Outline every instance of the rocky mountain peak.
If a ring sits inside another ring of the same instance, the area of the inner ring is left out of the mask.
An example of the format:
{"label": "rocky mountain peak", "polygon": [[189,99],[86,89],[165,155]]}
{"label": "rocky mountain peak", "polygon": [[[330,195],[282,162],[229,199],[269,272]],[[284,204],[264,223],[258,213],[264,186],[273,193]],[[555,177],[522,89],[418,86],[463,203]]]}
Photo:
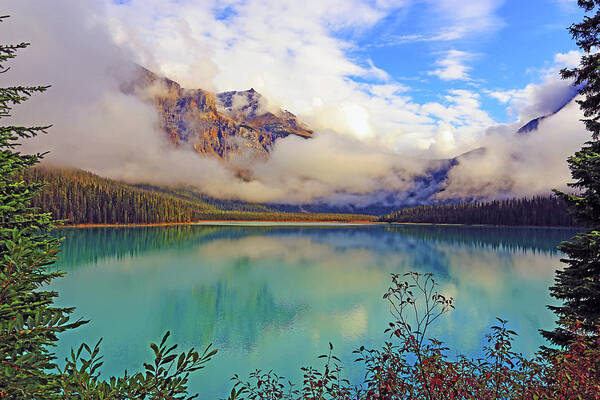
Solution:
{"label": "rocky mountain peak", "polygon": [[231,91],[219,93],[216,94],[217,104],[220,111],[234,117],[238,116],[247,120],[263,114],[267,112],[268,102],[262,95],[251,88],[250,90],[242,91]]}
{"label": "rocky mountain peak", "polygon": [[290,112],[270,107],[266,99],[252,88],[245,91],[233,91],[215,94],[201,89],[183,89],[177,82],[158,75],[140,66],[133,79],[123,84],[121,88],[124,93],[135,95],[145,101],[154,104],[160,117],[160,126],[172,143],[179,146],[189,146],[199,153],[226,159],[235,154],[241,154],[254,158],[266,158],[276,140],[291,135],[296,135],[306,138],[312,137],[312,131],[306,127]]}

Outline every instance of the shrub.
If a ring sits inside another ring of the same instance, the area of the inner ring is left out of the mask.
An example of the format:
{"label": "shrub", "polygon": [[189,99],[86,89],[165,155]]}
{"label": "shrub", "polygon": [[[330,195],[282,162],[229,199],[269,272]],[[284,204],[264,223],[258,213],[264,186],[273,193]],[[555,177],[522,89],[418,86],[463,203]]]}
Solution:
{"label": "shrub", "polygon": [[365,371],[364,381],[355,387],[343,379],[339,359],[332,355],[333,347],[330,343],[330,353],[319,357],[327,359],[321,371],[308,367],[302,368],[304,379],[298,390],[284,378],[272,372],[255,371],[247,382],[234,375],[234,386],[228,400],[323,399],[357,400],[384,399],[388,400],[503,399],[600,399],[600,342],[581,333],[577,324],[570,329],[575,339],[565,351],[537,355],[530,359],[513,351],[512,344],[517,333],[508,329],[506,320],[498,319],[498,324],[490,328],[482,358],[470,359],[463,357],[449,359],[449,349],[439,340],[427,338],[427,331],[437,319],[453,309],[453,300],[439,293],[432,274],[410,273],[403,275],[392,274],[392,284],[384,296],[390,305],[394,319],[387,330],[391,338],[381,349],[366,349],[362,347],[355,352]]}

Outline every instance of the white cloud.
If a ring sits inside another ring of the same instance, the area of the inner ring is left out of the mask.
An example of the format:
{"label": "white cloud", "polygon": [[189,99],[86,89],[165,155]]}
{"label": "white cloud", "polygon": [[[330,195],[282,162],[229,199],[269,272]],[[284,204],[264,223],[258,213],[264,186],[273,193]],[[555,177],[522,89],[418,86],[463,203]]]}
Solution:
{"label": "white cloud", "polygon": [[579,60],[582,54],[577,51],[571,51],[567,53],[557,53],[554,57],[554,64],[548,68],[541,71],[542,82],[529,84],[523,88],[506,90],[488,91],[487,94],[501,103],[508,106],[507,110],[509,114],[517,117],[520,122],[525,123],[532,119],[550,114],[556,111],[575,95],[575,88],[571,85],[571,81],[562,80],[559,75],[559,70],[566,67],[571,68],[579,65]]}
{"label": "white cloud", "polygon": [[444,106],[439,103],[428,103],[423,106],[429,113],[435,116],[444,122],[452,125],[456,127],[467,127],[473,125],[479,128],[492,125],[493,121],[486,112],[481,110],[480,97],[478,93],[467,90],[454,89],[449,91],[444,97],[448,105]]}
{"label": "white cloud", "polygon": [[504,0],[482,0],[474,1],[452,0],[425,0],[431,7],[432,12],[437,15],[435,22],[445,27],[439,30],[437,34],[438,40],[454,40],[465,37],[468,35],[475,35],[495,31],[504,25],[501,19],[497,16],[496,11],[504,2]]}
{"label": "white cloud", "polygon": [[573,68],[578,66],[579,64],[582,53],[575,50],[573,50],[566,53],[557,53],[554,58],[555,64],[560,67]]}
{"label": "white cloud", "polygon": [[[321,1],[311,0],[307,2],[285,1],[253,1],[227,4],[234,10],[234,15],[226,20],[219,20],[213,17],[215,4],[162,0],[146,1],[134,0],[126,6],[117,5],[111,6],[113,30],[123,45],[133,44],[133,51],[140,53],[140,62],[190,86],[201,87],[206,79],[211,79],[214,89],[218,91],[247,89],[253,87],[273,102],[298,114],[304,114],[316,128],[336,128],[325,120],[316,121],[310,117],[338,107],[337,114],[344,114],[350,103],[356,104],[367,113],[373,108],[371,97],[364,85],[354,81],[352,77],[391,83],[389,75],[370,60],[352,60],[346,54],[353,44],[334,37],[330,32],[340,29],[366,29],[384,15],[383,10],[362,1]],[[202,70],[190,68],[198,57],[190,55],[187,43],[195,41],[212,63],[220,67],[210,77]],[[131,21],[135,21],[135,37],[145,39],[141,46],[149,51],[139,52],[140,42],[129,42]],[[342,133],[371,132],[379,131],[375,119],[370,119],[371,126],[352,131],[342,129]],[[170,18],[156,18],[163,10],[169,10]],[[185,32],[186,41],[182,41],[181,25],[189,27]],[[395,6],[390,2],[385,7]]]}
{"label": "white cloud", "polygon": [[373,46],[392,46],[420,42],[448,42],[493,32],[504,26],[504,22],[497,16],[497,11],[503,4],[505,0],[480,0],[476,1],[454,0],[426,0],[406,2],[406,6],[418,9],[422,19],[421,24],[425,32],[410,32],[403,34],[386,34],[373,44]]}
{"label": "white cloud", "polygon": [[437,196],[442,200],[456,197],[475,198],[491,198],[547,194],[554,188],[567,191],[566,182],[570,181],[570,172],[565,160],[582,146],[584,142],[589,139],[589,134],[579,119],[583,117],[576,102],[571,102],[558,113],[541,121],[537,130],[525,135],[515,135],[515,131],[519,128],[519,124],[515,123],[504,127],[497,127],[479,141],[480,146],[486,148],[485,152],[461,159],[459,165],[451,170],[445,190]]}
{"label": "white cloud", "polygon": [[436,66],[440,67],[427,73],[430,75],[434,75],[443,80],[449,81],[450,80],[457,80],[468,81],[472,80],[468,73],[472,68],[465,64],[467,61],[473,58],[473,54],[468,52],[456,50],[450,50],[444,54],[444,56],[436,61]]}
{"label": "white cloud", "polygon": [[437,120],[429,136],[421,135],[417,143],[417,147],[430,157],[445,158],[452,157],[478,146],[478,142],[486,130],[496,124],[486,112],[481,109],[480,94],[467,90],[450,90],[443,97],[444,102],[427,103],[422,106],[422,110],[426,112]]}

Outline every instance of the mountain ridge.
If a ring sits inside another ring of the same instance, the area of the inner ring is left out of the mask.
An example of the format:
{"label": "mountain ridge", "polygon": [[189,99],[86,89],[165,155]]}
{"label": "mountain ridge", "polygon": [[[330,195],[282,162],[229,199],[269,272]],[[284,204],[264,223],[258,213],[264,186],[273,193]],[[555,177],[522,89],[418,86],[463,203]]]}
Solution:
{"label": "mountain ridge", "polygon": [[558,113],[562,110],[568,105],[576,98],[579,93],[581,86],[577,86],[579,87],[574,87],[569,97],[567,97],[565,101],[560,104],[556,109],[549,113],[533,119],[528,122],[516,131],[516,135],[522,135],[527,134],[538,129],[540,122]]}
{"label": "mountain ridge", "polygon": [[305,138],[311,138],[313,132],[300,122],[295,115],[286,110],[271,110],[261,106],[267,103],[263,96],[254,90],[214,93],[201,89],[185,89],[177,82],[157,74],[143,67],[137,66],[133,79],[122,84],[121,89],[124,93],[134,95],[155,107],[159,115],[160,128],[171,143],[177,146],[188,146],[198,153],[227,160],[235,154],[257,159],[266,159],[276,140],[291,135],[295,135]]}

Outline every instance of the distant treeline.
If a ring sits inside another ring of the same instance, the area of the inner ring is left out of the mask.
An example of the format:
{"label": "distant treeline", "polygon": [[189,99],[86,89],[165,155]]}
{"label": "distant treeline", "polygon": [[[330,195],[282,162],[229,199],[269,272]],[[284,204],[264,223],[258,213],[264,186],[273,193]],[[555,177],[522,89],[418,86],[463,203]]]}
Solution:
{"label": "distant treeline", "polygon": [[189,190],[173,190],[166,188],[149,186],[143,187],[124,183],[100,177],[91,173],[74,169],[52,169],[39,167],[24,171],[23,180],[30,182],[46,182],[47,186],[39,196],[33,198],[32,205],[45,212],[51,212],[56,219],[63,220],[65,225],[88,224],[143,224],[193,222],[203,220],[260,220],[283,221],[342,221],[375,220],[372,216],[341,214],[320,214],[288,213],[272,211],[263,206],[247,203],[248,211],[244,210],[245,202],[224,202],[222,206],[233,206],[234,210],[219,208],[216,201],[202,201],[202,194],[195,195]]}
{"label": "distant treeline", "polygon": [[425,206],[412,207],[398,210],[381,217],[380,221],[389,222],[420,223],[449,224],[490,225],[521,226],[578,226],[569,214],[566,205],[563,200],[555,196],[538,196],[530,198],[520,198],[482,202],[461,203],[449,205]]}

